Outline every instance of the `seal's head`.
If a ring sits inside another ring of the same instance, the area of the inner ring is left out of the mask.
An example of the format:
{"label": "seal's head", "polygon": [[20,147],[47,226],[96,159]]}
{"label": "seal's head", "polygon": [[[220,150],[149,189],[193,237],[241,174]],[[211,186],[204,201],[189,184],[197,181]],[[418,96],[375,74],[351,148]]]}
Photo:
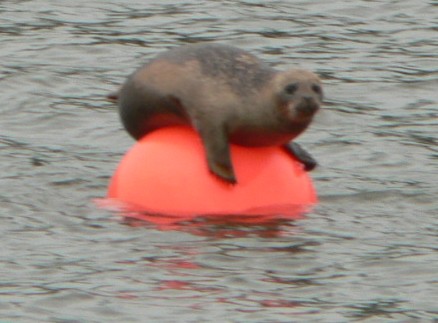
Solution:
{"label": "seal's head", "polygon": [[304,128],[308,126],[312,120],[314,115],[319,109],[322,103],[323,98],[323,94],[321,82],[317,75],[307,70],[296,69],[278,73],[274,78],[277,103],[279,108],[280,117],[287,123],[295,127],[301,124]]}

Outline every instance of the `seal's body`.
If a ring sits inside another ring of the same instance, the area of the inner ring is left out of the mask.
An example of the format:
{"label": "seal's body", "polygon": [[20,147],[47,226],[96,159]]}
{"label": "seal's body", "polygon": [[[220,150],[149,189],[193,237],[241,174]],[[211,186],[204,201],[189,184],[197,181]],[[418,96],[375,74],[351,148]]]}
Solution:
{"label": "seal's body", "polygon": [[[137,140],[155,129],[169,125],[188,124],[196,129],[202,139],[206,152],[208,165],[211,171],[222,179],[232,183],[236,182],[229,151],[229,142],[247,146],[286,145],[296,153],[298,147],[288,143],[307,128],[322,101],[322,91],[319,78],[314,74],[305,70],[292,70],[284,72],[278,72],[247,52],[230,46],[211,44],[197,44],[179,47],[165,52],[137,70],[129,77],[117,95],[121,119],[125,128]],[[307,164],[307,168],[312,168],[317,164],[302,150],[303,160],[310,159]]]}

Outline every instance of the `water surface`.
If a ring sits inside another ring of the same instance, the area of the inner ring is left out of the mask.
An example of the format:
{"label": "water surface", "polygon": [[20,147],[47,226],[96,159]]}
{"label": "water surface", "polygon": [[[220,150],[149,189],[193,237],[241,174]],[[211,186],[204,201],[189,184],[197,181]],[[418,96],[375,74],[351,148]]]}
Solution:
{"label": "water surface", "polygon": [[[437,319],[437,236],[438,82],[437,33],[438,9],[436,1],[196,1],[28,1],[8,0],[0,2],[0,112],[0,207],[2,247],[0,277],[0,318],[12,322],[413,322],[431,322]],[[300,66],[316,71],[324,79],[327,104],[318,121],[299,140],[322,164],[312,175],[321,202],[304,220],[263,226],[188,225],[175,230],[161,230],[152,224],[123,221],[117,213],[98,209],[92,200],[104,196],[108,181],[122,155],[134,143],[122,128],[114,106],[104,100],[105,95],[116,88],[132,70],[160,51],[173,46],[202,41],[214,41],[236,45],[253,52],[279,69]]]}

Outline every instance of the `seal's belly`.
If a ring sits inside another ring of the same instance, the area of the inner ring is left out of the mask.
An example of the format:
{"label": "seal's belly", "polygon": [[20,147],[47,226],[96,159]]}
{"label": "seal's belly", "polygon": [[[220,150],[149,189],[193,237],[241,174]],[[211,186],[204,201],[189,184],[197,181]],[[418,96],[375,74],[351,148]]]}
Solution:
{"label": "seal's belly", "polygon": [[282,133],[266,132],[258,130],[239,130],[230,135],[230,142],[239,145],[244,146],[255,147],[260,146],[279,146],[285,144],[297,136],[289,133]]}
{"label": "seal's belly", "polygon": [[151,117],[147,120],[145,122],[144,128],[146,128],[146,132],[149,132],[156,129],[164,127],[173,126],[186,125],[190,124],[187,120],[174,114],[166,113],[162,113],[164,114],[157,114]]}

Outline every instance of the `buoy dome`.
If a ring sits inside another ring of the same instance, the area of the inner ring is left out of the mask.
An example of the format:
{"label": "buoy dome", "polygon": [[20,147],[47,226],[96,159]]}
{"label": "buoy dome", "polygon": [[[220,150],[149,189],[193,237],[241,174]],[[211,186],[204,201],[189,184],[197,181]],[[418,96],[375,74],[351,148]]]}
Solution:
{"label": "buoy dome", "polygon": [[110,182],[108,193],[108,197],[128,204],[145,213],[186,217],[202,215],[216,215],[220,216],[235,215],[266,215],[290,217],[299,217],[304,210],[318,201],[310,178],[304,170],[302,165],[281,147],[246,147],[231,145],[231,155],[238,183],[234,185],[227,183],[210,173],[206,163],[204,149],[197,133],[189,127],[166,127],[152,132],[134,144],[121,160]]}

